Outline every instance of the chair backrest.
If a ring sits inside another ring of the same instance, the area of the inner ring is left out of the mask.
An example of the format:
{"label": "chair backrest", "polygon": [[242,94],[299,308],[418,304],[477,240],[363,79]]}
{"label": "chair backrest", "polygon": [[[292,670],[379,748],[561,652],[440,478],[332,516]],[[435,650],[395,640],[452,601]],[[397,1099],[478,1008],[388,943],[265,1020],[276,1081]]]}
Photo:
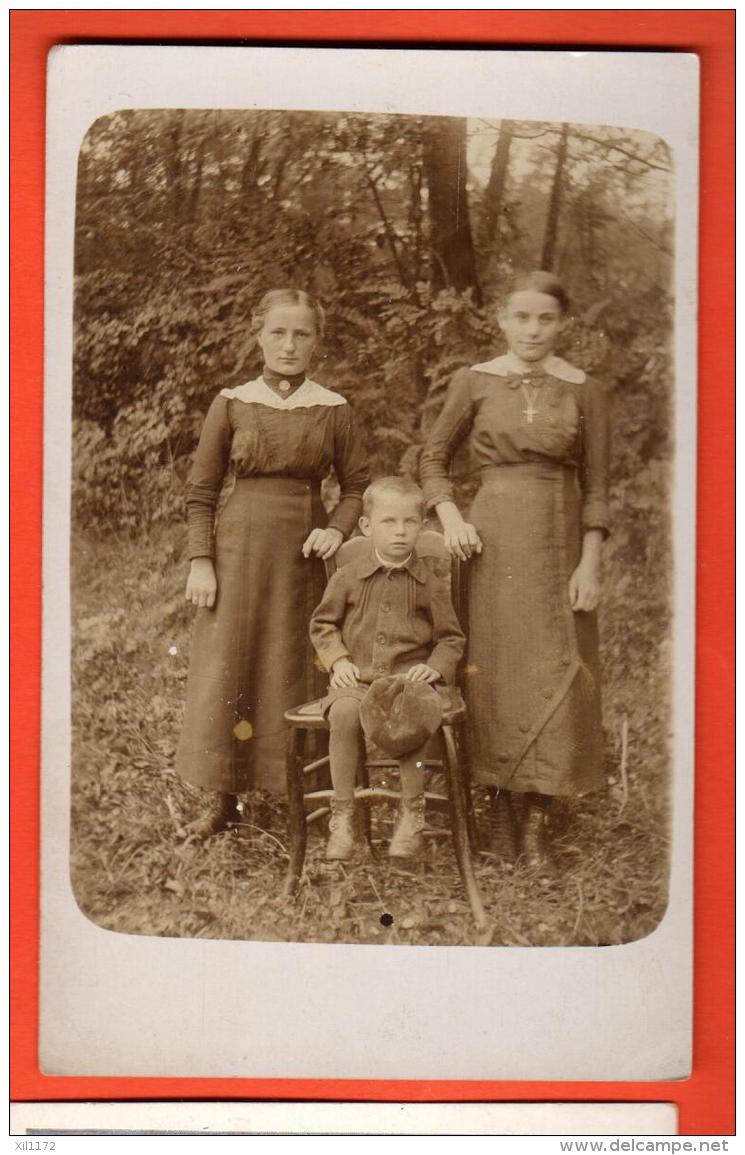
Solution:
{"label": "chair backrest", "polygon": [[[417,554],[421,557],[433,557],[447,562],[450,568],[452,599],[461,625],[465,630],[465,615],[466,609],[461,567],[457,559],[452,557],[444,542],[443,534],[435,530],[423,529],[417,538],[416,547]],[[369,539],[363,536],[357,536],[344,541],[336,553],[326,564],[328,578],[336,570],[366,555],[370,548]]]}

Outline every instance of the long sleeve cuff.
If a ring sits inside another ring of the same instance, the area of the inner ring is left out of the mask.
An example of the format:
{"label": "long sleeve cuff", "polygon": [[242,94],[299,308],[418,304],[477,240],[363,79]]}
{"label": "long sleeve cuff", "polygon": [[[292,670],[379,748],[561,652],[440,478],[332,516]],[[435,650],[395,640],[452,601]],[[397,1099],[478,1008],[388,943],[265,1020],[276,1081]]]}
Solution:
{"label": "long sleeve cuff", "polygon": [[360,497],[354,496],[343,497],[329,518],[327,527],[337,529],[343,534],[345,539],[350,535],[356,526],[362,511],[362,502]]}
{"label": "long sleeve cuff", "polygon": [[214,560],[215,554],[214,530],[211,526],[198,524],[190,521],[188,532],[187,552],[190,560],[200,557],[208,557]]}
{"label": "long sleeve cuff", "polygon": [[610,532],[608,503],[602,498],[595,498],[585,501],[582,510],[582,527],[584,531],[597,529],[603,532],[604,537],[608,537]]}
{"label": "long sleeve cuff", "polygon": [[439,672],[443,681],[447,684],[453,684],[455,680],[455,673],[458,665],[461,659],[461,655],[456,656],[443,646],[438,645],[433,652],[428,661],[427,664]]}
{"label": "long sleeve cuff", "polygon": [[451,488],[447,490],[443,488],[432,496],[426,498],[426,507],[428,511],[435,510],[437,505],[445,502],[454,503],[454,496]]}
{"label": "long sleeve cuff", "polygon": [[314,640],[314,644],[318,657],[320,663],[326,672],[330,672],[337,661],[343,658],[351,659],[351,655],[341,642],[334,639],[323,640],[325,641]]}
{"label": "long sleeve cuff", "polygon": [[213,486],[195,483],[190,483],[187,489],[186,501],[188,524],[188,554],[191,559],[198,557],[215,557],[215,511],[220,491]]}

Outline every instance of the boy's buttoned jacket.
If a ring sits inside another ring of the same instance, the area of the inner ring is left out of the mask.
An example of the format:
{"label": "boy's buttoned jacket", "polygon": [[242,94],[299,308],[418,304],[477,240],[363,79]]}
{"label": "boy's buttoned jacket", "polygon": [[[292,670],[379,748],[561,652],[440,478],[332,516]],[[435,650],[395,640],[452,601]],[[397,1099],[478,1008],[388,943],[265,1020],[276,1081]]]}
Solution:
{"label": "boy's buttoned jacket", "polygon": [[330,579],[322,600],[312,615],[310,626],[311,640],[325,669],[330,671],[338,659],[349,658],[360,670],[361,682],[370,684],[377,677],[406,671],[420,663],[425,663],[438,671],[445,682],[452,683],[465,648],[465,638],[452,605],[448,565],[439,559],[418,557],[415,552],[404,566],[392,568],[385,566],[371,547],[369,555],[342,567]]}

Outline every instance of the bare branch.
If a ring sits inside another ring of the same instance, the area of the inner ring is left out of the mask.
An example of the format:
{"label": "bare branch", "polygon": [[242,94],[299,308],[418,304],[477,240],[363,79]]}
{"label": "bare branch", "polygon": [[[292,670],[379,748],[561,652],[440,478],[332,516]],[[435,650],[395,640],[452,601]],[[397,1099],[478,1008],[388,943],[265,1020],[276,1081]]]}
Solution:
{"label": "bare branch", "polygon": [[650,243],[661,252],[670,257],[674,255],[672,249],[663,242],[649,233],[639,225],[635,220],[619,209],[619,216],[627,223],[644,239]]}
{"label": "bare branch", "polygon": [[576,139],[596,144],[610,151],[615,151],[625,156],[631,160],[644,165],[651,169],[667,173],[672,171],[670,167],[659,164],[624,147],[614,140],[605,140],[592,136],[588,133],[575,131],[572,135]]}

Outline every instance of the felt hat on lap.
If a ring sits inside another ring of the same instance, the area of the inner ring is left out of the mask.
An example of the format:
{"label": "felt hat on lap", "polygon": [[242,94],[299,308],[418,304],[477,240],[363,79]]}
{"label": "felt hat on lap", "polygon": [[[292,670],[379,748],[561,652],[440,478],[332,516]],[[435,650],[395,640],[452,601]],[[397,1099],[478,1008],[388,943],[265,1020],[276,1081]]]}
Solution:
{"label": "felt hat on lap", "polygon": [[371,685],[360,706],[360,718],[366,736],[383,751],[393,757],[399,757],[423,745],[439,729],[442,719],[442,703],[436,690],[428,683],[407,681],[403,675],[391,675],[378,678]]}

